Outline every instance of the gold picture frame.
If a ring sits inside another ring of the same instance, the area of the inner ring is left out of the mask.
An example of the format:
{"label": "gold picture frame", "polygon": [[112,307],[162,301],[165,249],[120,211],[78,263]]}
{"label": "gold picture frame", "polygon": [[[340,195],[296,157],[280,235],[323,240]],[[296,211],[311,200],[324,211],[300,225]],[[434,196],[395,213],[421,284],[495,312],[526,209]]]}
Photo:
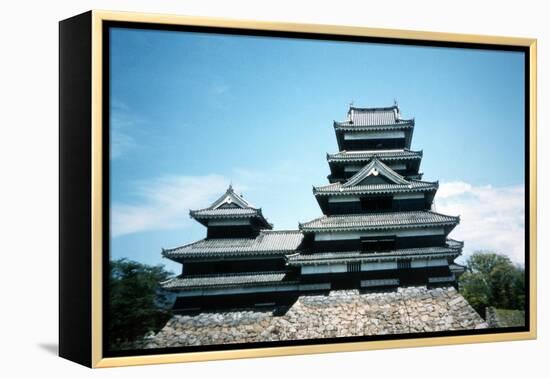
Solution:
{"label": "gold picture frame", "polygon": [[[86,118],[72,119],[64,114],[71,101],[82,101],[81,97],[60,96],[61,140],[69,121],[80,121],[89,119],[89,128],[83,127],[89,144],[90,159],[89,178],[83,185],[91,185],[88,194],[65,192],[66,204],[61,203],[61,219],[66,214],[64,209],[83,195],[89,195],[89,228],[80,229],[80,233],[86,233],[89,237],[81,242],[81,249],[90,249],[85,261],[72,261],[62,242],[60,249],[60,291],[60,352],[62,356],[91,367],[107,367],[274,356],[410,347],[535,339],[537,334],[536,266],[537,188],[537,136],[536,132],[537,114],[537,39],[372,28],[331,25],[303,24],[181,16],[93,10],[83,15],[61,22],[60,76],[65,75],[63,58],[70,58],[71,49],[86,48],[90,53],[80,59],[89,59],[90,76],[84,91],[90,90],[89,103],[83,102],[80,106],[89,110]],[[103,43],[105,22],[121,22],[163,25],[178,25],[298,33],[310,33],[322,35],[369,37],[440,43],[453,43],[512,46],[524,47],[528,52],[529,117],[529,210],[529,241],[528,259],[529,331],[516,332],[368,341],[305,345],[267,347],[248,349],[216,350],[196,352],[142,355],[118,357],[103,357],[103,287],[105,280],[103,268],[104,241],[103,172],[104,168],[103,141],[104,101],[103,97],[104,59]],[[89,279],[89,294],[83,294],[84,301],[89,301],[89,317],[80,318],[80,323],[65,329],[65,325],[79,314],[70,308],[75,305],[69,286],[82,289],[67,270],[76,272],[87,271],[88,275],[79,279]],[[89,41],[83,45],[66,38],[67,32],[75,34],[75,30],[86,31]],[[72,352],[79,336],[89,347],[84,348],[86,356]],[[70,225],[62,219],[61,238],[78,225]],[[65,185],[64,177],[69,180],[71,172],[68,167],[66,176],[61,174],[61,186]],[[72,79],[62,79],[60,85],[63,93],[64,84]],[[80,336],[72,335],[79,326],[81,331]],[[82,332],[89,332],[89,339],[82,337]],[[63,151],[60,158],[63,167]]]}

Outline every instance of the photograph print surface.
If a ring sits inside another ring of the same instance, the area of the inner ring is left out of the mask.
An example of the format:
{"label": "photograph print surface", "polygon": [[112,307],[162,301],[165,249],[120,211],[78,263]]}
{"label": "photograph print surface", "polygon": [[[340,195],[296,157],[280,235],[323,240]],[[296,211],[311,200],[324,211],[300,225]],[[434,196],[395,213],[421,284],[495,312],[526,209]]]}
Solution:
{"label": "photograph print surface", "polygon": [[526,328],[526,111],[525,52],[520,50],[456,46],[433,46],[399,42],[337,40],[282,36],[268,36],[113,26],[108,31],[109,98],[109,241],[106,334],[108,353],[151,352],[173,348],[184,350],[358,340],[513,331]]}

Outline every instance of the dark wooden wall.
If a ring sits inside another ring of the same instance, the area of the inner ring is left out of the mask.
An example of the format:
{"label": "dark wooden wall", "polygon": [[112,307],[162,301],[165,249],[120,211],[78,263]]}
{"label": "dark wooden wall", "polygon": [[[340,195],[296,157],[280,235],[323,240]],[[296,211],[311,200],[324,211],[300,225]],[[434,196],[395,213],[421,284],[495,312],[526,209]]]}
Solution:
{"label": "dark wooden wall", "polygon": [[262,259],[232,260],[207,261],[201,262],[188,262],[183,264],[183,275],[234,273],[268,271],[282,271],[286,269],[284,257],[280,257],[276,258]]}
{"label": "dark wooden wall", "polygon": [[[362,250],[362,245],[361,238],[359,237],[355,239],[323,241],[318,241],[310,242],[310,245],[306,246],[307,250],[319,252],[357,251]],[[412,248],[416,248],[434,246],[444,246],[446,242],[446,235],[429,235],[425,236],[405,237],[395,237],[395,249]],[[389,237],[385,236],[384,237],[380,237],[380,239],[386,239]]]}

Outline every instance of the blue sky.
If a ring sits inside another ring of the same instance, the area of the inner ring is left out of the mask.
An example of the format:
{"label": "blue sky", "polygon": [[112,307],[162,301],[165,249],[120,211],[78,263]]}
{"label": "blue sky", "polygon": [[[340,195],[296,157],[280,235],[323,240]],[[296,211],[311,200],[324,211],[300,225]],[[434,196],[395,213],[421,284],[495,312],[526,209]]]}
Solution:
{"label": "blue sky", "polygon": [[475,50],[253,37],[115,28],[111,30],[111,158],[112,258],[126,257],[147,263],[163,263],[176,272],[178,265],[160,258],[161,247],[170,248],[205,237],[205,228],[188,217],[188,209],[205,207],[222,193],[230,182],[253,204],[261,208],[276,229],[290,229],[321,214],[311,191],[311,186],[325,184],[328,171],[325,153],[338,151],[331,121],[344,119],[350,101],[357,106],[389,106],[397,99],[403,117],[415,117],[416,124],[412,148],[425,151],[421,169],[426,180],[441,180],[441,200],[435,204],[437,209],[467,215],[455,232],[466,241],[466,254],[475,249],[496,249],[521,263],[523,236],[524,131],[524,62],[522,53]]}

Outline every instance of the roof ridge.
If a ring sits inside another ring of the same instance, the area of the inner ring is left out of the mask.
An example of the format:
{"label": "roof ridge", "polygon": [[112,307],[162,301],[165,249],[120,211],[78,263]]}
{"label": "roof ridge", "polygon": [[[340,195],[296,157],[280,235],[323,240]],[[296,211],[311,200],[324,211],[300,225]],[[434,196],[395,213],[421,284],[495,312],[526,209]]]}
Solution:
{"label": "roof ridge", "polygon": [[447,241],[462,243],[464,242],[460,241],[459,241],[453,238],[447,238]]}
{"label": "roof ridge", "polygon": [[412,228],[422,226],[430,227],[443,226],[452,226],[451,230],[460,223],[460,219],[457,217],[441,214],[425,210],[420,211],[398,212],[367,213],[357,214],[333,215],[322,218],[318,218],[304,224],[300,224],[300,228],[304,233],[315,232],[327,232],[354,229],[401,229]]}
{"label": "roof ridge", "polygon": [[187,275],[182,277],[181,275],[173,278],[179,279],[192,278],[198,278],[221,277],[229,277],[238,276],[255,275],[282,274],[286,274],[288,271],[280,270],[275,270],[271,271],[265,271],[243,272],[233,272],[225,273],[209,274],[205,274]]}
{"label": "roof ridge", "polygon": [[[373,127],[371,128],[380,127],[391,127],[397,125],[401,125],[414,124],[415,122],[415,118],[411,118],[407,119],[399,119],[394,122],[395,123],[380,124],[360,125],[355,127],[359,128],[362,127]],[[337,121],[335,120],[333,121],[335,125],[340,125],[345,126],[354,125],[354,123],[349,120],[345,121]]]}
{"label": "roof ridge", "polygon": [[[329,217],[328,215],[324,214],[322,216],[315,218],[312,220],[305,222],[299,222],[299,226],[306,225],[306,224],[314,222],[325,218]],[[339,215],[331,215],[331,217],[334,217]],[[354,214],[345,214],[348,216]]]}
{"label": "roof ridge", "polygon": [[384,211],[368,213],[352,214],[341,214],[329,215],[331,216],[323,215],[326,217],[347,217],[372,215],[391,214],[400,215],[418,213],[429,213],[444,216],[451,217],[455,217],[457,216],[452,216],[439,213],[432,210],[410,210],[406,211]]}
{"label": "roof ridge", "polygon": [[398,106],[394,104],[395,105],[380,107],[360,107],[351,105],[349,108],[349,110],[354,109],[352,110],[367,111],[393,111],[394,109],[398,109]]}
{"label": "roof ridge", "polygon": [[411,179],[408,181],[413,182],[427,184],[434,184],[438,186],[439,184],[439,180],[433,181],[427,181],[415,179]]}
{"label": "roof ridge", "polygon": [[460,215],[455,216],[451,215],[444,214],[431,210],[422,210],[422,211],[441,216],[452,218],[460,219]]}
{"label": "roof ridge", "polygon": [[342,185],[341,182],[337,181],[339,182],[330,183],[325,185],[317,186],[313,185],[314,190],[322,188],[335,187]]}
{"label": "roof ridge", "polygon": [[417,180],[411,180],[410,184],[381,183],[375,184],[367,184],[345,187],[339,182],[334,183],[322,186],[313,186],[313,193],[316,195],[345,194],[350,194],[367,191],[394,192],[401,192],[425,190],[431,190],[439,188],[439,182],[433,182]]}
{"label": "roof ridge", "polygon": [[206,238],[202,238],[202,239],[189,243],[182,245],[178,247],[170,248],[164,249],[166,248],[162,248],[162,254],[178,250],[180,249],[189,247],[196,244],[204,241],[208,239]]}
{"label": "roof ridge", "polygon": [[327,155],[331,156],[345,154],[357,155],[364,154],[383,154],[406,153],[422,153],[423,149],[417,150],[413,150],[409,148],[403,148],[402,149],[398,149],[376,150],[344,150],[338,151],[334,153],[327,153]]}
{"label": "roof ridge", "polygon": [[260,233],[299,233],[302,231],[298,230],[261,230]]}
{"label": "roof ridge", "polygon": [[443,217],[452,218],[459,218],[459,216],[455,216],[443,214],[430,210],[410,210],[411,211],[378,212],[366,213],[348,214],[344,214],[324,215],[307,222],[301,224],[305,224],[320,220],[326,218],[345,218],[364,217],[380,215],[389,215],[400,216],[424,213],[438,215]]}
{"label": "roof ridge", "polygon": [[226,208],[219,207],[217,208],[205,208],[193,210],[190,210],[190,214],[197,214],[195,213],[210,211],[210,212],[221,211],[225,211],[244,210],[257,212],[261,212],[261,208],[247,207],[243,208],[239,207],[233,208],[226,207]]}

